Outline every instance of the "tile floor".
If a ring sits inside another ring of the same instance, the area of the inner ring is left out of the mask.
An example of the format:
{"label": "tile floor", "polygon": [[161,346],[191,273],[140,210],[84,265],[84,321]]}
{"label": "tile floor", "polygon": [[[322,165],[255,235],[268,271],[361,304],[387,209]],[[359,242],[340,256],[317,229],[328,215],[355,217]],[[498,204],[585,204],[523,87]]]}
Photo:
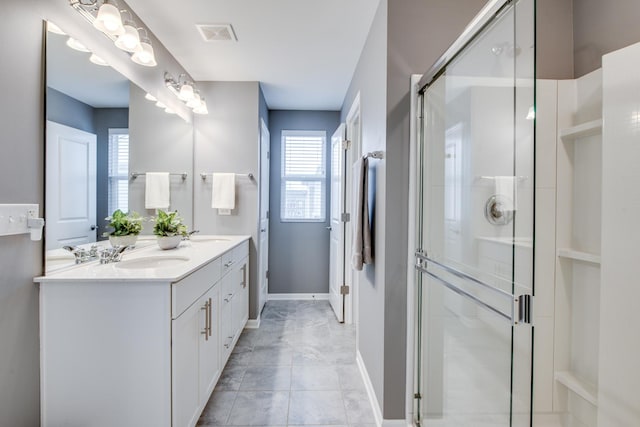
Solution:
{"label": "tile floor", "polygon": [[362,379],[355,361],[355,327],[338,323],[327,301],[270,301],[264,308],[260,329],[248,329],[243,332],[199,421],[199,426],[281,426],[308,425],[374,427],[375,420]]}

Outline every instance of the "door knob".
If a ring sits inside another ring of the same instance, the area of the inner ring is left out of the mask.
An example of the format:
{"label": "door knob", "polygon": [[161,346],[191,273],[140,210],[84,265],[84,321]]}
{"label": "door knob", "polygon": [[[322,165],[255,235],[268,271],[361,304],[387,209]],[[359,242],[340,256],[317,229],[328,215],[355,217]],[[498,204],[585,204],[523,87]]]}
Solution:
{"label": "door knob", "polygon": [[332,229],[332,227],[330,226],[326,226],[328,227],[324,227],[328,230],[331,231]]}
{"label": "door knob", "polygon": [[92,231],[96,230],[97,226],[96,228],[96,225],[91,225],[90,228]]}
{"label": "door knob", "polygon": [[264,232],[268,231],[267,230],[266,228],[263,228],[259,231]]}

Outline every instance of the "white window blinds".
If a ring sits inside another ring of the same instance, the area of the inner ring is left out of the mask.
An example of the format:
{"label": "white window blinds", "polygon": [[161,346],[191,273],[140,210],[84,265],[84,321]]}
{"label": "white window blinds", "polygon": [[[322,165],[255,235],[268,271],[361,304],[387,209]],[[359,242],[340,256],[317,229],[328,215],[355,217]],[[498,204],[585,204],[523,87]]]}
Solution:
{"label": "white window blinds", "polygon": [[109,129],[109,148],[108,171],[108,212],[110,216],[117,208],[124,212],[128,212],[129,151],[129,138],[128,129]]}
{"label": "white window blinds", "polygon": [[281,222],[324,222],[326,207],[326,133],[322,131],[282,131],[281,161]]}

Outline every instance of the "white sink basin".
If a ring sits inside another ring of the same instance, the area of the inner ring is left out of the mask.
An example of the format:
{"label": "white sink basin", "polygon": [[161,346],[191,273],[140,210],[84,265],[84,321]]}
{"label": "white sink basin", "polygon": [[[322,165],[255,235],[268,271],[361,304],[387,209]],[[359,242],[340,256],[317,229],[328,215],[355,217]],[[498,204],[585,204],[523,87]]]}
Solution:
{"label": "white sink basin", "polygon": [[174,267],[186,262],[189,261],[189,257],[177,256],[153,256],[141,258],[131,259],[122,261],[115,264],[116,268],[131,269],[152,269]]}
{"label": "white sink basin", "polygon": [[189,240],[191,241],[198,242],[229,242],[230,240],[231,239],[215,237],[207,236],[191,236]]}

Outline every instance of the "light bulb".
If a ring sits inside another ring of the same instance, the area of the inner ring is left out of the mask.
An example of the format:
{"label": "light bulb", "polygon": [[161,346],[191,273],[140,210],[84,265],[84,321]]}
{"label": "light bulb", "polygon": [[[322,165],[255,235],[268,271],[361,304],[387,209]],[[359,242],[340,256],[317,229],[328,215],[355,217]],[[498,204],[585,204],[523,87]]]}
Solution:
{"label": "light bulb", "polygon": [[93,24],[95,28],[107,34],[114,36],[119,36],[124,33],[124,30],[119,10],[116,6],[105,1],[101,6],[95,19]]}
{"label": "light bulb", "polygon": [[116,47],[122,50],[129,52],[137,52],[141,50],[140,40],[138,30],[130,23],[124,24],[124,33],[118,37],[115,43]]}
{"label": "light bulb", "polygon": [[171,114],[175,114],[175,113],[171,108],[167,107],[166,107],[164,111],[166,112],[164,113]]}
{"label": "light bulb", "polygon": [[146,99],[150,101],[154,101],[153,102],[157,101],[157,98],[151,94],[150,93],[146,93],[145,98]]}
{"label": "light bulb", "polygon": [[178,97],[183,101],[187,102],[194,98],[194,93],[193,86],[189,83],[185,83],[181,86],[180,91]]}
{"label": "light bulb", "polygon": [[102,66],[109,66],[109,65],[105,60],[98,56],[94,53],[92,53],[89,59],[91,62],[97,65]]}
{"label": "light bulb", "polygon": [[131,58],[133,62],[144,66],[153,67],[157,65],[154,54],[153,48],[147,38],[139,43],[142,49],[134,53]]}
{"label": "light bulb", "polygon": [[206,103],[204,100],[204,98],[201,99],[201,104],[197,108],[193,109],[193,113],[203,115],[207,115],[208,113],[208,111]]}
{"label": "light bulb", "polygon": [[194,109],[195,108],[199,107],[201,104],[201,98],[199,93],[197,92],[195,92],[193,98],[187,102],[187,107]]}
{"label": "light bulb", "polygon": [[155,105],[156,107],[161,108],[167,108],[165,104],[160,101],[157,101]]}
{"label": "light bulb", "polygon": [[83,44],[77,40],[71,37],[69,37],[66,43],[68,47],[69,47],[75,50],[83,52],[90,52],[90,50]]}

